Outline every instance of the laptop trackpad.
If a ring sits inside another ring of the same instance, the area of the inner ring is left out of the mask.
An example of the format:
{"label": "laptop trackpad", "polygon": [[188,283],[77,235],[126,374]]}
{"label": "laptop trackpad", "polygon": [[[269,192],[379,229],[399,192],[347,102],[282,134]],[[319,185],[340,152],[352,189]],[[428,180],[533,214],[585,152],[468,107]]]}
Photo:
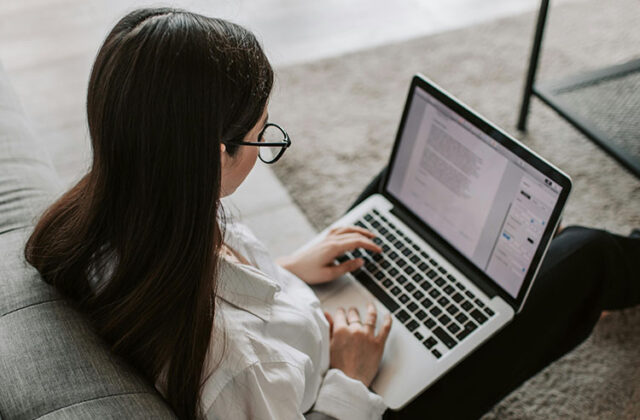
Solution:
{"label": "laptop trackpad", "polygon": [[[394,317],[390,334],[386,344],[382,362],[378,373],[371,387],[377,393],[381,395],[386,404],[392,408],[398,408],[404,405],[426,386],[433,374],[436,360],[412,334]],[[367,302],[373,302],[378,309],[377,332],[385,316],[389,311],[365,289],[350,278],[342,277],[340,282],[329,290],[324,290],[321,297],[322,307],[333,315],[339,306],[346,310],[353,305],[358,309],[362,318],[366,317],[366,308]]]}

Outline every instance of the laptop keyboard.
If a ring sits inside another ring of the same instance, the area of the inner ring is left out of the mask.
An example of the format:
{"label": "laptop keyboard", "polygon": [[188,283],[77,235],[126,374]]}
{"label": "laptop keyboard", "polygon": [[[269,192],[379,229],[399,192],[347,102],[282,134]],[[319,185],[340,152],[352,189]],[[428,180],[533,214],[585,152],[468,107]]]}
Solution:
{"label": "laptop keyboard", "polygon": [[351,273],[374,295],[387,307],[390,311],[436,358],[440,358],[495,314],[482,300],[469,290],[426,252],[416,244],[383,215],[374,209],[354,224],[377,234],[374,241],[383,249],[383,253],[375,253],[362,249],[347,253],[337,259],[338,263],[355,258],[363,258],[365,263],[361,268]]}

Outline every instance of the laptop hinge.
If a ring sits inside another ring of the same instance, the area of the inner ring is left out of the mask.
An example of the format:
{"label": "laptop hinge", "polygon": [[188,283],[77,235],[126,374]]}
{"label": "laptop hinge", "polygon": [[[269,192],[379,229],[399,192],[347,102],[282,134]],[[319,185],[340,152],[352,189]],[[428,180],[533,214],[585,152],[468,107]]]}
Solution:
{"label": "laptop hinge", "polygon": [[495,287],[485,280],[476,272],[477,268],[469,266],[472,264],[459,255],[448,245],[441,239],[427,229],[408,212],[396,206],[391,209],[391,213],[397,217],[424,239],[437,251],[463,274],[468,278],[491,299],[498,294],[495,289]]}

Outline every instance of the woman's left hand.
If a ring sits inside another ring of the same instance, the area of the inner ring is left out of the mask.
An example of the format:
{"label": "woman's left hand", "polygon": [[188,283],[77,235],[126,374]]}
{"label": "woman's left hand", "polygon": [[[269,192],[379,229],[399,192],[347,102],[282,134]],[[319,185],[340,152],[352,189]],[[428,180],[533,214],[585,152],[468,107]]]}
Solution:
{"label": "woman's left hand", "polygon": [[364,262],[362,258],[353,259],[336,265],[333,260],[345,253],[360,248],[375,252],[382,252],[382,249],[371,240],[375,235],[365,229],[353,226],[333,228],[320,242],[309,248],[289,256],[277,258],[277,263],[309,284],[317,284],[331,281],[344,274],[353,271],[362,266]]}

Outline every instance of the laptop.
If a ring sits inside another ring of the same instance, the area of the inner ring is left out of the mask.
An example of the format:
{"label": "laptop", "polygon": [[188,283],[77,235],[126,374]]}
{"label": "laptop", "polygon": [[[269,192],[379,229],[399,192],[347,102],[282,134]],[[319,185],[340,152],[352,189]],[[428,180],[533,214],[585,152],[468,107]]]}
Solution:
{"label": "laptop", "polygon": [[402,408],[509,322],[522,309],[559,220],[571,188],[570,178],[538,155],[466,106],[419,73],[413,77],[381,191],[358,205],[318,235],[309,245],[321,239],[331,227],[356,225],[374,232],[383,252],[378,254],[359,249],[339,257],[339,261],[359,257],[366,259],[363,267],[330,283],[314,288],[324,308],[332,313],[339,307],[356,306],[363,313],[367,302],[373,301],[379,310],[378,325],[386,312],[393,313],[394,321],[378,373],[371,387],[392,410]]}

